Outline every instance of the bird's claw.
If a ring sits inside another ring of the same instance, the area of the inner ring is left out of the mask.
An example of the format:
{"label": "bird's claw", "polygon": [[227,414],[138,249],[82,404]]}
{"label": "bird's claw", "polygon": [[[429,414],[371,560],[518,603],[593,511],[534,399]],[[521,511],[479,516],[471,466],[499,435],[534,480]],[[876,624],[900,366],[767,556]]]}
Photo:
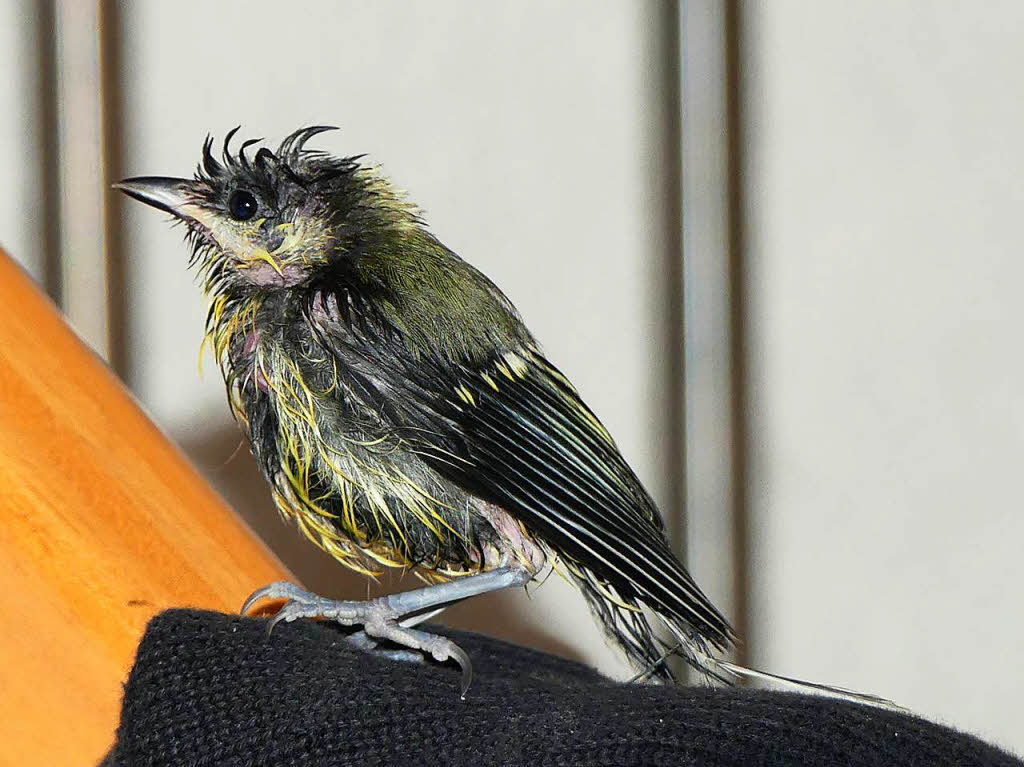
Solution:
{"label": "bird's claw", "polygon": [[460,693],[464,700],[473,679],[472,662],[467,653],[454,642],[446,637],[432,634],[416,629],[404,627],[394,620],[375,624],[368,624],[364,626],[367,636],[384,639],[400,645],[416,649],[429,654],[438,662],[453,660],[459,664],[461,672]]}
{"label": "bird's claw", "polygon": [[247,616],[259,602],[269,599],[285,599],[291,601],[308,602],[313,595],[292,583],[285,581],[279,581],[270,584],[253,592],[245,601],[239,613]]}
{"label": "bird's claw", "polygon": [[[453,660],[459,664],[461,671],[461,696],[464,700],[472,680],[472,665],[468,654],[450,639],[402,625],[403,618],[409,617],[398,612],[389,603],[386,597],[363,601],[339,601],[323,598],[286,581],[280,581],[261,588],[250,595],[241,608],[241,614],[246,615],[260,602],[267,599],[286,599],[285,603],[268,623],[267,630],[268,636],[279,623],[304,618],[325,618],[346,626],[362,625],[364,629],[348,637],[355,646],[396,660],[411,661],[422,661],[422,653],[428,654],[438,662]],[[391,650],[380,648],[374,639],[382,639],[408,649]]]}

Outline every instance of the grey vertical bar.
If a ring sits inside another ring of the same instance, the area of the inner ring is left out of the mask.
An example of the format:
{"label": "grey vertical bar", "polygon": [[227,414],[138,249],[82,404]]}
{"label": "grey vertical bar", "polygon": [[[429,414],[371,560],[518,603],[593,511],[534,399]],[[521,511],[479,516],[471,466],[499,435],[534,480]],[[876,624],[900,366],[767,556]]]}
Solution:
{"label": "grey vertical bar", "polygon": [[660,123],[661,158],[662,165],[655,181],[660,187],[655,196],[662,208],[659,218],[663,230],[661,236],[662,257],[661,282],[654,286],[653,295],[660,296],[660,323],[663,335],[660,346],[665,352],[663,401],[661,411],[667,436],[665,444],[666,490],[668,525],[674,549],[685,560],[686,545],[686,473],[685,442],[686,420],[684,396],[684,340],[682,194],[680,7],[676,0],[664,0],[658,9],[659,17],[655,26],[655,64],[659,69],[657,80],[658,102],[652,111]]}
{"label": "grey vertical bar", "polygon": [[748,419],[747,320],[748,285],[746,279],[746,243],[744,182],[743,46],[742,7],[740,0],[727,0],[725,18],[727,73],[729,160],[729,260],[731,316],[732,400],[732,458],[734,479],[733,510],[733,545],[736,579],[734,591],[736,629],[747,641],[738,647],[736,657],[739,663],[747,665],[753,639],[748,633],[750,625],[749,519],[748,484],[749,448],[750,440]]}
{"label": "grey vertical bar", "polygon": [[40,139],[40,161],[38,179],[43,217],[40,231],[42,258],[42,283],[47,293],[58,306],[62,305],[63,291],[61,252],[61,220],[58,123],[57,112],[57,57],[56,14],[53,0],[36,0],[34,5],[38,80],[38,113],[36,118]]}
{"label": "grey vertical bar", "polygon": [[718,607],[732,619],[736,614],[736,568],[733,545],[736,480],[733,460],[732,299],[730,279],[730,158],[725,4],[720,0],[695,0],[685,4],[682,17],[683,234],[686,336],[685,382],[687,483],[687,511],[689,523],[689,560],[693,574]]}
{"label": "grey vertical bar", "polygon": [[[662,509],[673,550],[685,561],[687,532],[684,379],[684,310],[683,303],[681,95],[680,4],[675,0],[656,0],[651,5],[651,22],[648,29],[651,56],[648,112],[653,161],[648,169],[652,186],[649,197],[659,207],[654,218],[659,228],[651,239],[658,259],[649,273],[653,281],[649,288],[653,308],[652,326],[658,329],[657,347],[663,356],[657,371],[661,378],[656,389],[654,422],[659,424],[661,444]],[[689,669],[678,659],[671,659],[675,672],[685,676]]]}
{"label": "grey vertical bar", "polygon": [[99,46],[103,156],[102,163],[105,194],[102,207],[106,266],[109,362],[114,371],[125,381],[129,368],[127,337],[128,305],[127,301],[123,229],[121,225],[121,198],[110,190],[110,185],[122,177],[123,166],[122,53],[123,30],[119,3],[115,0],[99,0]]}

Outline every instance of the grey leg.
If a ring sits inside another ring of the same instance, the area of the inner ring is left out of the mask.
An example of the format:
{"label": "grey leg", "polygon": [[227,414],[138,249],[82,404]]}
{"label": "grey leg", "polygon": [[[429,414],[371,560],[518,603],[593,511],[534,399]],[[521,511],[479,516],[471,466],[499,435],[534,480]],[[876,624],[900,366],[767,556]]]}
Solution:
{"label": "grey leg", "polygon": [[260,600],[272,598],[283,598],[288,600],[268,625],[269,632],[281,621],[289,622],[301,618],[325,618],[346,626],[361,625],[366,635],[356,644],[371,642],[370,638],[385,639],[413,650],[428,653],[438,661],[455,660],[462,668],[462,694],[464,698],[472,678],[471,662],[467,654],[451,640],[412,628],[432,612],[470,597],[514,586],[525,585],[533,575],[521,567],[504,567],[475,575],[463,577],[447,582],[365,601],[343,601],[326,599],[287,582],[273,583],[253,593],[242,607],[242,614],[249,612]]}

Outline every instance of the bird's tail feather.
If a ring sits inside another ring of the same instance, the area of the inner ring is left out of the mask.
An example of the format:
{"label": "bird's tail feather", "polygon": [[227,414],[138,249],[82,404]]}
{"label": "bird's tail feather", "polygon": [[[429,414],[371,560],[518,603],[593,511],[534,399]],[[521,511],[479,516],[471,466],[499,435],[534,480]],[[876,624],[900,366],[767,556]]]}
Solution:
{"label": "bird's tail feather", "polygon": [[623,650],[633,666],[645,669],[641,674],[644,678],[651,677],[670,683],[679,681],[673,667],[665,662],[671,655],[678,654],[679,650],[663,639],[652,624],[650,617],[636,599],[620,593],[610,584],[587,569],[570,566],[565,569],[580,590],[610,639]]}
{"label": "bird's tail feather", "polygon": [[907,711],[904,708],[887,699],[872,694],[859,692],[840,687],[805,681],[750,668],[715,658],[708,658],[709,663],[736,679],[756,680],[791,688],[797,691],[823,695],[861,704],[883,708],[895,711]]}
{"label": "bird's tail feather", "polygon": [[836,686],[806,681],[747,667],[718,658],[703,645],[693,645],[688,635],[688,631],[675,620],[658,613],[659,617],[676,639],[677,643],[674,649],[681,654],[700,671],[708,676],[731,685],[739,680],[745,680],[763,682],[770,685],[787,687],[802,693],[822,695],[861,704],[897,711],[906,711],[902,707],[885,698]]}
{"label": "bird's tail feather", "polygon": [[[655,678],[667,683],[680,682],[675,669],[666,661],[673,656],[681,657],[710,683],[730,685],[742,680],[755,681],[789,688],[803,693],[823,695],[861,704],[897,711],[906,710],[885,698],[835,686],[805,681],[744,666],[716,657],[717,647],[703,638],[685,621],[658,611],[645,610],[636,599],[623,595],[593,573],[582,569],[571,573],[593,611],[611,639],[623,649],[630,660],[640,671],[631,681]],[[659,631],[655,619],[667,629],[673,640],[665,641],[663,632]]]}

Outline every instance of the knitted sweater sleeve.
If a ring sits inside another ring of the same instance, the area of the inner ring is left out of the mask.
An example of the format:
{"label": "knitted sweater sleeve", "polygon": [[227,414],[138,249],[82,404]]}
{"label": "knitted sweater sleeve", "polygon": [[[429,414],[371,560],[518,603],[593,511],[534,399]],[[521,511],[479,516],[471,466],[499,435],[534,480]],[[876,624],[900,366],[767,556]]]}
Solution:
{"label": "knitted sweater sleeve", "polygon": [[945,765],[1024,767],[1024,763],[978,739],[912,716],[828,699],[780,692],[616,684],[580,664],[478,635],[451,633],[472,657],[477,675],[465,700],[459,699],[457,670],[440,665],[396,662],[353,648],[334,627],[304,621],[280,626],[267,638],[264,620],[174,609],[155,618],[147,629],[125,689],[116,744],[104,763],[105,767],[209,766],[232,767],[302,765],[555,765]]}

